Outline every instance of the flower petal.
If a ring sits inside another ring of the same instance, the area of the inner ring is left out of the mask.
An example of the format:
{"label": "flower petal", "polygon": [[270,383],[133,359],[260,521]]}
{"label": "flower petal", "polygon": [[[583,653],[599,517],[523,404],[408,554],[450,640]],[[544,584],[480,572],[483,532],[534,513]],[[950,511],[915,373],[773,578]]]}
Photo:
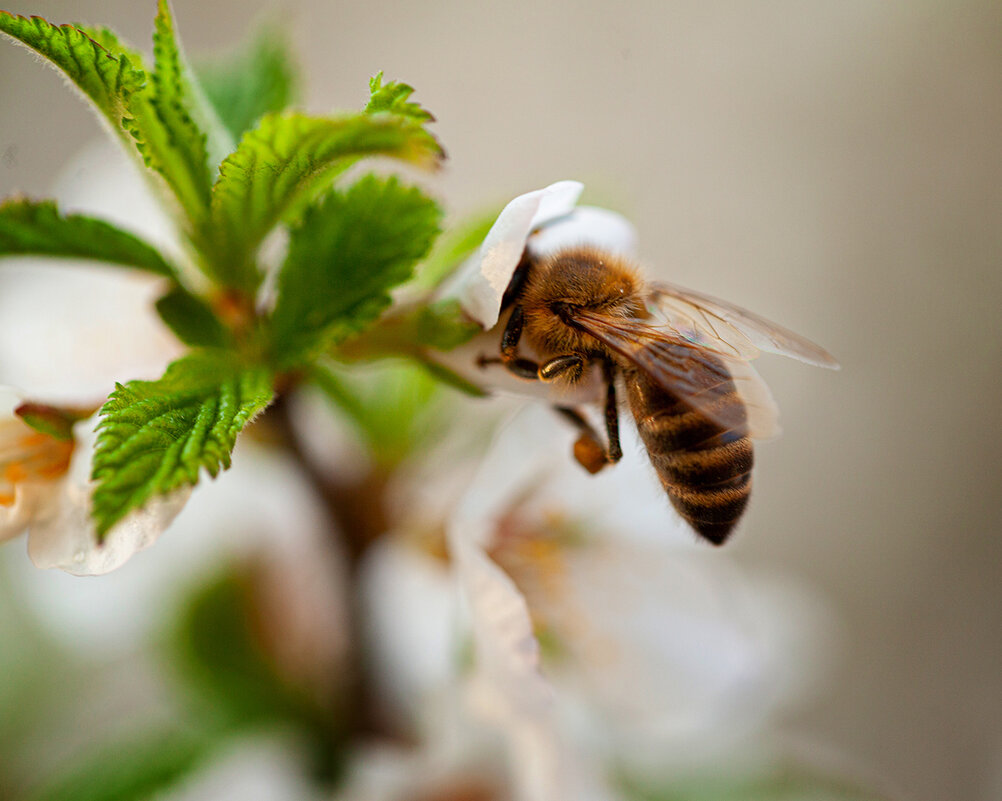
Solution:
{"label": "flower petal", "polygon": [[15,496],[13,502],[9,504],[0,503],[0,542],[13,538],[23,531],[31,518],[32,511],[35,507],[39,491],[43,489],[38,484],[22,485],[16,487],[14,491]]}
{"label": "flower petal", "polygon": [[76,575],[94,575],[106,573],[120,566],[135,553],[152,545],[183,507],[191,492],[187,488],[165,497],[152,500],[141,509],[130,514],[114,527],[103,544],[98,544],[90,512],[92,485],[90,480],[91,462],[97,435],[94,429],[99,417],[95,416],[76,425],[74,432],[77,443],[68,473],[61,481],[54,483],[44,499],[36,504],[29,533],[28,554],[38,568],[57,567]]}
{"label": "flower petal", "polygon": [[625,217],[613,211],[589,206],[577,207],[570,215],[545,225],[530,237],[529,243],[533,252],[542,256],[556,250],[573,246],[590,245],[624,257],[634,257],[636,253],[636,229]]}
{"label": "flower petal", "polygon": [[444,562],[436,560],[409,544],[390,536],[376,542],[367,554],[362,567],[361,588],[367,646],[372,656],[371,667],[379,685],[381,702],[388,713],[400,715],[407,720],[422,723],[421,715],[430,711],[426,704],[445,688],[454,686],[456,679],[456,655],[459,645],[455,642],[454,587]]}
{"label": "flower petal", "polygon": [[28,543],[28,554],[35,566],[44,569],[56,567],[75,575],[100,575],[118,568],[136,553],[152,545],[182,509],[190,493],[188,489],[150,502],[142,509],[130,514],[111,531],[104,544],[98,545],[90,515],[90,490],[67,484],[57,496],[57,501],[51,515],[32,523]]}
{"label": "flower petal", "polygon": [[497,322],[504,293],[520,260],[530,233],[536,228],[571,212],[584,186],[577,181],[561,181],[539,190],[520,195],[507,204],[488,233],[477,256],[469,260],[459,272],[447,291],[445,296],[456,297],[467,314],[486,329],[492,328]]}
{"label": "flower petal", "polygon": [[[160,376],[166,364],[181,354],[180,344],[158,317],[152,305],[164,290],[164,278],[114,267],[102,266],[100,262],[32,257],[6,258],[0,279],[0,381],[16,384],[29,392],[32,398],[74,404],[101,400],[119,381]],[[138,167],[123,151],[102,139],[86,145],[57,179],[54,193],[64,211],[92,214],[139,234],[184,264],[185,251],[170,220],[164,215]]]}

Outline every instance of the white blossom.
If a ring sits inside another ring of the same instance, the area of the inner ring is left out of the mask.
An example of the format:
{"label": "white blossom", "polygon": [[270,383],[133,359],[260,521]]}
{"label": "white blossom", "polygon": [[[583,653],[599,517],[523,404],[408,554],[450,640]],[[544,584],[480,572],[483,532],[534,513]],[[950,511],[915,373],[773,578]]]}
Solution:
{"label": "white blossom", "polygon": [[[163,279],[116,267],[101,267],[98,262],[21,258],[6,260],[0,279],[0,382],[19,386],[25,399],[72,405],[97,405],[121,381],[156,378],[183,349],[157,317],[152,304],[164,288]],[[116,569],[135,553],[152,545],[185,503],[187,490],[153,500],[118,523],[101,546],[97,543],[90,515],[91,471],[97,416],[74,426],[73,441],[47,447],[61,447],[73,454],[70,462],[53,480],[20,482],[20,496],[14,505],[0,505],[0,538],[11,537],[29,527],[28,553],[37,567],[56,567],[78,575],[100,574]],[[119,152],[102,145],[86,148],[57,183],[56,192],[64,211],[83,211],[138,231],[169,251],[178,252],[177,240],[135,168]],[[25,425],[0,408],[6,422],[0,423],[14,438]],[[8,443],[6,459],[21,464],[31,454]]]}
{"label": "white blossom", "polygon": [[[476,653],[476,680],[484,711],[508,733],[515,764],[532,790],[529,799],[570,798],[567,782],[580,776],[581,753],[607,760],[665,763],[671,754],[691,754],[737,745],[744,736],[760,731],[803,690],[803,677],[816,669],[813,605],[797,591],[742,572],[721,553],[708,550],[670,509],[666,497],[640,471],[651,472],[631,427],[624,430],[624,462],[596,476],[588,476],[568,457],[574,433],[534,409],[523,413],[499,436],[449,525],[449,545],[469,612]],[[532,458],[525,458],[526,443],[531,443]]]}
{"label": "white blossom", "polygon": [[[480,366],[480,358],[499,356],[501,336],[509,314],[501,309],[503,297],[526,248],[535,256],[541,257],[567,247],[589,245],[629,258],[636,257],[636,233],[632,224],[616,212],[589,206],[575,206],[584,186],[577,181],[562,181],[517,197],[504,208],[488,233],[479,251],[458,269],[442,290],[442,299],[455,299],[466,314],[484,328],[485,333],[450,351],[433,354],[436,360],[477,385],[508,394],[538,396],[565,403],[595,402],[602,397],[602,387],[598,371],[593,370],[574,386],[526,380],[513,375],[500,364]],[[518,349],[528,358],[539,358],[526,341]]]}
{"label": "white blossom", "polygon": [[154,500],[128,515],[114,527],[102,544],[98,543],[91,514],[91,458],[94,450],[96,417],[74,425],[72,440],[64,440],[34,430],[12,412],[21,401],[11,389],[0,387],[0,540],[8,539],[28,529],[28,553],[35,566],[42,568],[57,567],[77,575],[101,574],[117,568],[133,554],[151,545],[181,509],[189,493],[185,490]]}
{"label": "white blossom", "polygon": [[445,297],[455,297],[468,315],[486,330],[492,329],[498,321],[504,294],[527,246],[539,257],[568,246],[591,244],[622,255],[632,255],[635,247],[635,233],[632,225],[615,212],[592,207],[575,207],[584,186],[580,182],[567,180],[554,183],[544,188],[520,195],[506,205],[489,231],[477,254],[461,267],[445,291]]}

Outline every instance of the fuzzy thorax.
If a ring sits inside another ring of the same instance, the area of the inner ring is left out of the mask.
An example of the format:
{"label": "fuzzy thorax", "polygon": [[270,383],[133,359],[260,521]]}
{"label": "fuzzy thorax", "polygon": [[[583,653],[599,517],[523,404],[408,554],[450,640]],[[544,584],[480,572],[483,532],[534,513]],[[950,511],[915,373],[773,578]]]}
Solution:
{"label": "fuzzy thorax", "polygon": [[587,246],[558,251],[534,263],[518,300],[525,315],[525,336],[534,349],[546,357],[579,353],[589,359],[608,352],[594,337],[565,322],[560,310],[580,309],[626,320],[644,316],[643,281],[629,263],[604,251]]}

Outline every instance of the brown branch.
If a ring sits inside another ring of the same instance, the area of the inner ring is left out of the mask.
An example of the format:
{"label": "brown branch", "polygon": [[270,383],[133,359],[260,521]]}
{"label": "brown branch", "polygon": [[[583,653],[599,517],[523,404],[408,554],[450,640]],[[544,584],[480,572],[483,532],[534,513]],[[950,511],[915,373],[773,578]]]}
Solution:
{"label": "brown branch", "polygon": [[332,524],[332,533],[338,537],[347,561],[349,588],[349,620],[351,640],[350,665],[351,675],[345,683],[344,711],[347,737],[352,738],[378,738],[399,741],[408,739],[392,727],[380,712],[379,697],[371,679],[373,672],[367,662],[359,583],[361,563],[370,545],[387,531],[386,498],[388,475],[380,468],[373,468],[360,478],[352,481],[341,481],[329,475],[314,463],[306,452],[292,422],[287,395],[281,394],[268,410],[265,419],[280,445],[296,460],[310,484],[323,503]]}

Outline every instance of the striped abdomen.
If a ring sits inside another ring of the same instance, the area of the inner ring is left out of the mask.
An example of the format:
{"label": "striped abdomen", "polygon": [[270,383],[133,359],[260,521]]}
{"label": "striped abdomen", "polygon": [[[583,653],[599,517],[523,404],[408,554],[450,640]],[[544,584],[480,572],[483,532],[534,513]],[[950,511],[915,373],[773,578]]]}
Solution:
{"label": "striped abdomen", "polygon": [[663,388],[646,373],[636,368],[624,371],[630,407],[652,463],[674,507],[700,535],[715,544],[723,543],[742,514],[750,495],[753,452],[751,441],[748,437],[745,407],[727,371],[719,361],[707,355],[705,369],[700,381],[706,388],[700,395],[702,407],[712,411],[712,419]]}

